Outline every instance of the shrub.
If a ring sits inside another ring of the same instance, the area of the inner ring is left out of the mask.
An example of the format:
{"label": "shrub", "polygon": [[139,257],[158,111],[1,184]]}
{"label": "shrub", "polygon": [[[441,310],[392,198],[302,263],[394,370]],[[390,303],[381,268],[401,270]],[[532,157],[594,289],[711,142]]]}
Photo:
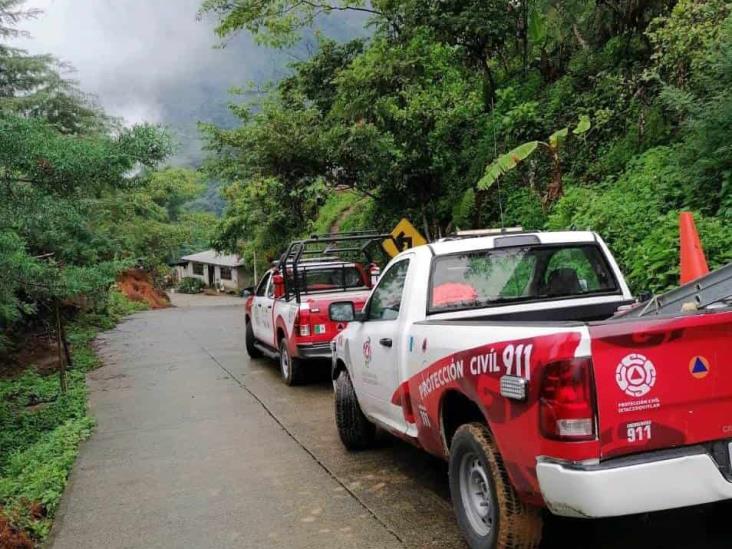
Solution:
{"label": "shrub", "polygon": [[[677,159],[677,151],[669,147],[657,147],[634,159],[617,181],[608,181],[602,186],[591,188],[574,186],[557,203],[549,218],[548,229],[559,230],[569,228],[594,230],[599,233],[611,248],[633,291],[649,290],[659,292],[677,285],[679,272],[678,213],[686,204],[683,172]],[[695,211],[695,218],[711,268],[717,267],[732,259],[732,227],[720,220],[707,217]]]}
{"label": "shrub", "polygon": [[179,293],[190,294],[196,294],[202,292],[205,286],[203,280],[193,277],[184,277],[180,282],[177,289]]}
{"label": "shrub", "polygon": [[[104,307],[80,315],[67,325],[69,342],[71,346],[72,364],[67,373],[67,393],[61,394],[57,374],[43,375],[30,368],[17,377],[0,379],[0,546],[29,547],[27,535],[37,544],[47,537],[81,441],[88,437],[94,422],[88,415],[86,373],[100,364],[90,344],[100,330],[109,329],[124,316],[140,309],[140,304],[131,302],[115,290],[111,290]],[[10,539],[15,545],[8,545]]]}

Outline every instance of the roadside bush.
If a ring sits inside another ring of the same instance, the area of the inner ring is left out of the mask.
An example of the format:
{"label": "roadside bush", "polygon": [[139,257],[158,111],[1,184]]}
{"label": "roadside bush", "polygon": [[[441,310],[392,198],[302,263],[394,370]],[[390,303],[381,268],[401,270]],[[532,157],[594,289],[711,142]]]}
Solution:
{"label": "roadside bush", "polygon": [[86,373],[100,364],[90,344],[100,331],[112,328],[122,317],[145,308],[143,304],[131,302],[116,290],[111,290],[103,306],[83,314],[67,325],[67,338],[71,347],[72,363],[67,374],[67,393],[61,394],[57,372],[45,375],[30,367],[16,377],[0,379],[0,511],[0,547],[4,547],[3,538],[24,540],[27,533],[36,544],[41,543],[48,535],[71,469],[76,458],[80,442],[90,435],[94,420],[88,416]]}
{"label": "roadside bush", "polygon": [[[615,181],[608,181],[604,185],[591,188],[576,186],[569,189],[564,197],[558,201],[549,218],[548,228],[555,231],[570,228],[597,231],[611,248],[633,291],[637,292],[647,290],[658,292],[678,285],[679,267],[678,212],[686,207],[688,200],[684,192],[684,175],[677,159],[677,150],[669,147],[656,147],[631,161],[627,170]],[[732,259],[732,227],[720,220],[704,216],[698,212],[693,212],[711,268],[719,266]]]}
{"label": "roadside bush", "polygon": [[125,297],[122,293],[117,290],[112,290],[109,296],[107,306],[107,312],[109,317],[115,324],[122,318],[133,313],[148,310],[149,306],[145,302],[133,301]]}
{"label": "roadside bush", "polygon": [[178,292],[186,294],[197,294],[202,292],[206,284],[200,279],[192,277],[184,277],[180,282],[177,289]]}

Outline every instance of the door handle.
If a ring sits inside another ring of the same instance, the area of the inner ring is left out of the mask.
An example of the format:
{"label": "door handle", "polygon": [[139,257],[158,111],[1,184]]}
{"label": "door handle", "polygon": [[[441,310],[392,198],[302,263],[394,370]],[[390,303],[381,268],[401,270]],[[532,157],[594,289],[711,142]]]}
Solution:
{"label": "door handle", "polygon": [[267,309],[271,310],[272,309],[272,305],[268,305],[267,308]]}
{"label": "door handle", "polygon": [[393,343],[391,338],[383,338],[379,340],[380,345],[391,348]]}

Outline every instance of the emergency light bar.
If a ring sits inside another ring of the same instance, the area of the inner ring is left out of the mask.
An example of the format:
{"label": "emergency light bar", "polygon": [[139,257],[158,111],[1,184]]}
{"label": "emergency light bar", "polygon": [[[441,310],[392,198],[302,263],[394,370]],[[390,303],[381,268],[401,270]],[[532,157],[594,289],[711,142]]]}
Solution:
{"label": "emergency light bar", "polygon": [[519,226],[513,227],[479,229],[471,230],[462,230],[454,232],[439,240],[444,241],[457,240],[467,238],[472,238],[512,234],[516,234],[524,232],[523,227]]}
{"label": "emergency light bar", "polygon": [[523,227],[519,226],[514,227],[481,229],[456,231],[448,236],[452,237],[461,237],[465,238],[476,237],[491,236],[510,233],[518,233],[524,231]]}

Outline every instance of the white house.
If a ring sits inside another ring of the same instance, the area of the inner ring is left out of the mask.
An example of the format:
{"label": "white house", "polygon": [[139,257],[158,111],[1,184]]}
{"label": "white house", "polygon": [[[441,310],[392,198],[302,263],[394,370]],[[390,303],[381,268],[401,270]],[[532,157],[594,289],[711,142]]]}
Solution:
{"label": "white house", "polygon": [[207,286],[218,288],[222,287],[227,290],[238,290],[251,285],[251,278],[245,270],[243,260],[237,255],[221,255],[213,249],[182,257],[176,268],[178,278],[191,277],[202,279]]}

